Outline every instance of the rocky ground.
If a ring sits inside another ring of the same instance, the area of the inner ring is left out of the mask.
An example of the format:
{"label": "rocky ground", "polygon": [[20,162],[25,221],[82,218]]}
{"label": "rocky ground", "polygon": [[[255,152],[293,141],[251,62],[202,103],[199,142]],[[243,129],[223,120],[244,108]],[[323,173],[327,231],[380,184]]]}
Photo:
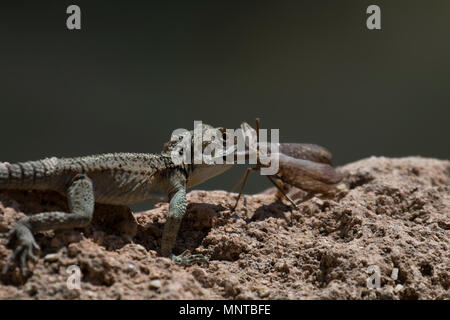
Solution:
{"label": "rocky ground", "polygon": [[[39,260],[32,266],[33,274],[24,280],[16,268],[0,278],[0,299],[450,299],[450,162],[416,157],[396,159],[372,157],[339,168],[346,176],[335,195],[327,198],[314,197],[301,203],[298,210],[292,210],[286,201],[277,200],[274,189],[255,195],[246,195],[234,213],[230,211],[237,194],[220,191],[193,191],[188,194],[189,207],[181,228],[175,252],[180,253],[185,249],[206,255],[210,260],[210,265],[176,266],[169,259],[159,257],[157,252],[169,204],[157,204],[153,210],[133,214],[125,208],[97,206],[93,223],[89,228],[72,231],[39,233],[36,238],[42,249]],[[0,192],[0,233],[8,230],[15,222],[26,214],[66,208],[64,198],[55,194],[31,192]],[[69,276],[67,269],[72,265],[78,266],[82,272],[81,289],[68,289],[66,282]],[[0,269],[4,266],[13,249],[6,239],[0,239]],[[303,193],[290,190],[299,202],[303,198]],[[380,288],[367,288],[376,284],[379,273]]]}

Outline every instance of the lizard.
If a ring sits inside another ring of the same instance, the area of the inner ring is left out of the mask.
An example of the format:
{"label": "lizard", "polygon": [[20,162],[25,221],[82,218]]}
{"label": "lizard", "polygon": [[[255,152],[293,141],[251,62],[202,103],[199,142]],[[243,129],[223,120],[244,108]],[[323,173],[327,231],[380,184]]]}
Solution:
{"label": "lizard", "polygon": [[[186,189],[201,183],[230,169],[235,163],[209,164],[204,163],[196,164],[174,163],[170,153],[177,149],[179,140],[175,139],[165,144],[161,154],[129,153],[117,153],[71,158],[49,158],[42,160],[11,164],[0,164],[0,189],[51,190],[66,195],[70,212],[45,212],[21,219],[8,233],[0,233],[0,237],[17,236],[19,244],[1,272],[6,273],[14,261],[18,258],[21,272],[25,275],[27,259],[37,261],[32,249],[40,249],[34,238],[33,233],[52,229],[62,229],[88,226],[92,218],[95,202],[114,205],[129,205],[148,200],[169,201],[169,213],[164,228],[161,243],[161,255],[171,258],[176,264],[189,265],[195,262],[209,262],[202,254],[191,255],[188,249],[178,256],[172,253],[180,225],[187,206]],[[331,187],[329,181],[319,181],[327,178],[328,166],[323,173],[316,162],[327,163],[331,155],[317,146],[302,144],[280,144],[281,150],[280,173],[288,174],[291,169],[293,174],[284,176],[277,174],[283,181],[299,187],[307,185]],[[302,157],[311,160],[311,164],[299,163],[294,162]],[[202,132],[215,128],[203,123]],[[217,128],[223,135],[224,140],[226,130],[222,128]],[[203,142],[202,148],[205,149],[211,141]],[[243,123],[244,129],[248,130],[248,125]],[[291,181],[288,176],[294,177],[296,181]],[[330,170],[331,178],[335,172]],[[226,154],[217,156],[225,158]],[[295,161],[291,163],[291,155]],[[249,170],[257,170],[258,167]]]}
{"label": "lizard", "polygon": [[[129,205],[149,200],[169,202],[169,212],[163,231],[160,252],[162,256],[168,257],[178,265],[188,265],[198,262],[208,262],[207,258],[200,254],[192,254],[187,250],[177,256],[172,253],[182,219],[187,207],[186,189],[201,183],[230,169],[233,165],[228,163],[209,165],[205,163],[198,164],[174,163],[171,156],[177,141],[170,141],[164,145],[163,151],[159,154],[135,153],[115,153],[69,158],[47,158],[42,160],[16,163],[0,163],[0,189],[27,190],[47,190],[59,192],[67,197],[69,212],[44,212],[25,217],[17,222],[8,232],[0,233],[0,237],[17,237],[18,245],[1,272],[6,273],[16,259],[22,275],[26,276],[28,260],[37,261],[34,251],[41,250],[33,235],[39,231],[84,227],[92,221],[95,202],[112,205]],[[202,124],[202,132],[214,128],[210,125]],[[204,141],[202,148],[206,147],[210,141]]]}
{"label": "lizard", "polygon": [[[332,153],[323,147],[315,144],[301,143],[278,143],[278,154],[279,168],[277,174],[273,176],[278,182],[274,181],[271,176],[267,176],[270,182],[277,188],[279,193],[288,199],[291,204],[297,209],[296,203],[289,196],[284,189],[293,186],[308,192],[308,198],[317,193],[321,193],[325,194],[333,190],[336,186],[343,178],[342,174],[332,167]],[[259,117],[256,120],[256,130],[251,127],[248,123],[242,122],[241,127],[245,135],[252,136],[252,140],[257,142],[254,146],[249,146],[257,155],[257,163],[255,167],[248,168],[242,177],[231,190],[234,190],[238,185],[242,185],[240,191],[232,210],[235,211],[244,188],[249,173],[259,171],[263,165],[259,160],[259,150],[263,143],[259,142]],[[264,143],[268,154],[272,151],[272,144]]]}

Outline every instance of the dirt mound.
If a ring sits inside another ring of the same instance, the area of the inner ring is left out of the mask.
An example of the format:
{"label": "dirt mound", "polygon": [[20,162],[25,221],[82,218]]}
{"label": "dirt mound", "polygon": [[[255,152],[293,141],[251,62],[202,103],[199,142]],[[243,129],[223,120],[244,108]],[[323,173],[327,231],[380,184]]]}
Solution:
{"label": "dirt mound", "polygon": [[[137,213],[134,218],[126,208],[103,206],[97,206],[93,223],[89,228],[72,231],[39,233],[36,238],[42,249],[41,257],[33,267],[33,275],[27,279],[22,279],[17,269],[11,271],[0,281],[0,299],[16,298],[25,299],[285,299],[449,299],[450,267],[449,233],[450,229],[450,162],[416,157],[396,159],[372,157],[339,168],[346,176],[335,195],[327,198],[314,197],[301,203],[298,210],[293,210],[286,201],[278,201],[272,189],[257,195],[246,195],[234,213],[230,211],[237,194],[221,191],[193,191],[188,194],[189,206],[178,237],[175,253],[188,249],[196,253],[204,253],[210,260],[210,264],[187,267],[175,266],[169,259],[160,257],[157,253],[169,204],[157,204],[153,210]],[[56,194],[29,192],[0,192],[0,232],[8,229],[26,213],[54,210],[66,207],[64,199]],[[66,272],[70,265],[77,265],[82,272],[81,289],[69,289],[66,283],[70,274]],[[0,269],[12,252],[7,240],[1,239],[0,244]],[[291,189],[291,194],[300,199],[303,194]]]}

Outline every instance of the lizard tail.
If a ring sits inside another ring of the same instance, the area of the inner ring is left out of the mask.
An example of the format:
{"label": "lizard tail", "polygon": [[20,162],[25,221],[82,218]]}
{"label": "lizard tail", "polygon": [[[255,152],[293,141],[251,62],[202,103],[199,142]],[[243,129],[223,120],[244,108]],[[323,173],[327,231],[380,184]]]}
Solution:
{"label": "lizard tail", "polygon": [[50,189],[56,183],[55,178],[57,177],[58,165],[59,160],[54,157],[52,158],[47,158],[42,160],[25,162],[12,164],[0,162],[0,189],[11,189],[22,190],[31,189],[35,190]]}

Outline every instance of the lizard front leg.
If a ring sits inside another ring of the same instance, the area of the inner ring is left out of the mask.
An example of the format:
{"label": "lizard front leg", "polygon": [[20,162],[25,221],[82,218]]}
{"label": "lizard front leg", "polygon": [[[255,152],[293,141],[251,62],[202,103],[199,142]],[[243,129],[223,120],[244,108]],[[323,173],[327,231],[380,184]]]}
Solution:
{"label": "lizard front leg", "polygon": [[54,212],[45,212],[21,219],[9,232],[0,235],[3,237],[9,237],[15,235],[18,241],[18,246],[1,272],[5,274],[16,259],[18,259],[22,275],[26,275],[27,263],[27,259],[37,260],[33,253],[33,249],[39,250],[40,249],[34,238],[33,233],[39,231],[43,231],[53,229],[62,229],[78,227],[83,227],[89,224],[92,219],[94,208],[94,195],[92,181],[85,175],[76,175],[67,191],[68,204],[70,212],[68,213],[56,211]]}
{"label": "lizard front leg", "polygon": [[186,211],[187,206],[186,191],[185,183],[182,185],[177,187],[177,189],[170,198],[169,211],[168,217],[164,227],[161,244],[161,254],[172,259],[176,264],[185,265],[190,265],[196,262],[208,262],[207,258],[200,254],[190,255],[190,251],[186,250],[181,254],[177,256],[172,253],[172,250],[175,244],[182,219]]}

